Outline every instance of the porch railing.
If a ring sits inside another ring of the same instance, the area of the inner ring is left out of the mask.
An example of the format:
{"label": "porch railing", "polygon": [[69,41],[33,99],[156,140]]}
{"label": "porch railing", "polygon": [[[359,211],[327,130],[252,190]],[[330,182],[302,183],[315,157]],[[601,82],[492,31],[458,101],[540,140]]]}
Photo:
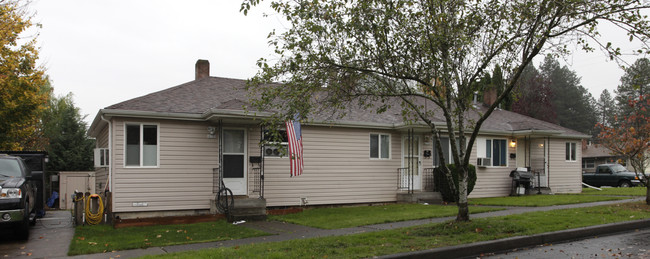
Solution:
{"label": "porch railing", "polygon": [[397,170],[398,178],[397,189],[400,190],[406,190],[411,191],[413,188],[412,178],[409,172],[408,168],[398,168]]}
{"label": "porch railing", "polygon": [[422,182],[422,188],[424,191],[435,192],[438,190],[435,186],[434,179],[434,168],[425,168],[423,169]]}
{"label": "porch railing", "polygon": [[[417,175],[413,175],[409,174],[408,168],[397,168],[398,180],[398,185],[397,189],[402,190],[413,191],[415,186],[416,177],[420,177]],[[421,189],[424,191],[428,191],[433,192],[437,191],[434,181],[434,168],[424,168],[422,172],[421,185]]]}
{"label": "porch railing", "polygon": [[261,168],[257,167],[253,168],[252,167],[251,176],[252,184],[252,188],[251,192],[252,194],[256,194],[260,197],[262,197],[262,184]]}
{"label": "porch railing", "polygon": [[546,188],[548,187],[548,183],[546,177],[545,170],[543,169],[538,169],[536,170],[532,170],[533,176],[533,183],[534,187]]}

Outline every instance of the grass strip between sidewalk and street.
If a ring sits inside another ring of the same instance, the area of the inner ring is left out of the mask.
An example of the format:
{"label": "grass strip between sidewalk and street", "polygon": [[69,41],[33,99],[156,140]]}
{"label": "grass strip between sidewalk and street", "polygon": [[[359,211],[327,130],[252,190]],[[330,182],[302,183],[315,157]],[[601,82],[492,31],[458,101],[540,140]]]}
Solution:
{"label": "grass strip between sidewalk and street", "polygon": [[595,189],[589,188],[583,188],[581,195],[610,195],[631,196],[646,196],[646,192],[647,188],[645,187],[631,187],[627,188],[619,187],[615,187],[611,188],[601,188],[600,191]]}
{"label": "grass strip between sidewalk and street", "polygon": [[[274,216],[269,216],[269,219],[324,229],[335,229],[394,222],[430,218],[438,218],[442,217],[455,216],[458,211],[458,207],[454,205],[434,205],[412,204],[392,204],[388,205],[323,208],[317,208],[307,209],[300,213]],[[470,213],[479,213],[499,210],[503,210],[502,208],[480,207],[470,206]]]}
{"label": "grass strip between sidewalk and street", "polygon": [[363,258],[463,244],[525,235],[529,235],[602,224],[650,218],[650,206],[638,202],[585,208],[568,209],[526,213],[499,217],[475,219],[470,222],[450,222],[424,225],[420,226],[350,235],[303,239],[269,243],[262,243],[223,248],[210,249],[142,257],[145,258],[315,258]]}
{"label": "grass strip between sidewalk and street", "polygon": [[75,230],[75,235],[70,245],[68,255],[75,255],[108,252],[117,250],[121,250],[152,247],[217,241],[246,238],[250,237],[268,235],[268,233],[244,227],[231,224],[224,220],[192,224],[174,225],[166,225],[122,228],[116,229],[108,225],[82,226],[77,226]]}
{"label": "grass strip between sidewalk and street", "polygon": [[537,207],[572,204],[615,200],[630,199],[631,197],[602,196],[598,195],[591,196],[589,195],[563,194],[556,194],[554,195],[535,195],[515,196],[503,197],[481,198],[475,198],[469,199],[469,205],[508,206]]}

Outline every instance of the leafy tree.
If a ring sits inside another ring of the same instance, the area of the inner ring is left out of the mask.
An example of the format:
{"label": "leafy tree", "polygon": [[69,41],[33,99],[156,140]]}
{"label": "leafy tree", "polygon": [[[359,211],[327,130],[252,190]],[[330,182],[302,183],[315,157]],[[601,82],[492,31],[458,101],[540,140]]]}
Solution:
{"label": "leafy tree", "polygon": [[559,62],[550,55],[547,55],[540,69],[542,74],[549,80],[550,88],[553,93],[553,97],[551,101],[557,115],[556,123],[562,126],[584,133],[590,134],[594,132],[594,127],[597,121],[594,105],[595,101],[592,96],[580,83],[580,79],[575,72],[564,66],[560,66]]}
{"label": "leafy tree", "polygon": [[650,94],[646,94],[634,99],[630,99],[628,102],[630,113],[624,117],[618,116],[614,117],[619,126],[609,127],[600,123],[601,132],[599,137],[603,145],[609,149],[613,155],[626,157],[629,162],[632,166],[639,177],[647,188],[646,203],[650,206],[650,172],[645,171],[650,165],[650,116],[648,116],[648,109],[650,106]]}
{"label": "leafy tree", "polygon": [[598,123],[599,123],[605,126],[611,127],[614,121],[614,117],[617,111],[615,102],[611,95],[607,89],[602,91],[602,92],[599,98],[596,106],[597,108],[598,119]]}
{"label": "leafy tree", "polygon": [[[450,171],[444,158],[440,163],[450,187],[457,193],[458,221],[469,221],[467,201],[470,153],[481,126],[493,111],[509,94],[525,68],[542,51],[564,54],[568,48],[566,44],[578,42],[583,48],[591,49],[586,39],[598,39],[597,23],[609,21],[628,31],[632,37],[646,42],[649,23],[637,11],[648,7],[637,1],[620,0],[598,1],[569,0],[561,1],[491,1],[434,0],[430,1],[395,0],[342,1],[326,0],[271,1],[271,7],[286,19],[288,23],[284,32],[270,34],[270,45],[275,47],[276,57],[271,61],[260,59],[257,64],[262,70],[250,81],[249,88],[256,99],[252,102],[256,109],[279,111],[273,118],[276,122],[291,119],[298,115],[301,120],[305,120],[325,107],[344,112],[347,106],[358,104],[381,113],[392,107],[399,107],[406,123],[422,123],[428,126],[434,138],[438,156],[443,157],[440,138],[448,137],[451,143],[451,157],[458,170]],[[501,66],[507,77],[504,89],[495,103],[477,112],[471,102],[476,86],[482,75],[497,64]],[[244,0],[241,10],[244,14],[261,0]],[[611,44],[602,44],[604,50],[614,56],[619,54]],[[445,121],[445,125],[435,124],[434,114]],[[458,188],[455,187],[453,174],[458,177]],[[282,86],[267,84],[282,81]],[[468,120],[470,112],[478,116]]]}
{"label": "leafy tree", "polygon": [[621,85],[618,86],[616,90],[616,100],[618,107],[618,116],[626,116],[634,111],[629,104],[629,100],[633,100],[643,96],[648,93],[650,88],[650,60],[646,58],[641,58],[636,60],[633,65],[625,69],[625,73],[621,78]]}
{"label": "leafy tree", "polygon": [[537,70],[533,64],[529,64],[524,70],[513,91],[514,93],[514,102],[512,105],[512,111],[538,119],[550,122],[555,122],[557,119],[556,113],[552,101],[554,94],[550,87],[549,81]]}
{"label": "leafy tree", "polygon": [[50,161],[47,168],[52,171],[92,171],[94,166],[92,158],[93,154],[94,140],[87,138],[87,126],[84,120],[84,116],[80,115],[79,108],[75,107],[73,102],[72,93],[59,98],[52,97],[49,105],[43,116],[43,130],[45,137],[50,141],[47,149]]}
{"label": "leafy tree", "polygon": [[43,68],[35,66],[38,55],[35,39],[28,40],[20,38],[21,33],[32,25],[30,19],[25,10],[25,6],[21,1],[5,0],[0,0],[0,150],[21,150],[26,149],[43,150],[45,143],[40,136],[39,127],[39,115],[45,108],[47,104],[50,90],[47,83],[47,79],[44,75]]}

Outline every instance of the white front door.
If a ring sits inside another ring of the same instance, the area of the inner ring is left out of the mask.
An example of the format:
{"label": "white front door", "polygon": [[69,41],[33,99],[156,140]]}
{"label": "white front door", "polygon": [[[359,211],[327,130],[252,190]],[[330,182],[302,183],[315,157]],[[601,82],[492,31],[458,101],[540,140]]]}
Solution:
{"label": "white front door", "polygon": [[[420,153],[420,140],[419,136],[413,136],[413,141],[408,137],[404,137],[402,143],[402,155],[403,153],[402,166],[404,168],[409,168],[409,163],[412,171],[412,182],[414,190],[421,190]],[[402,179],[406,179],[409,178],[408,174],[408,170],[402,170]]]}
{"label": "white front door", "polygon": [[247,195],[246,172],[246,131],[242,129],[223,129],[223,160],[222,164],[223,168],[223,179],[225,186],[232,191],[234,195]]}

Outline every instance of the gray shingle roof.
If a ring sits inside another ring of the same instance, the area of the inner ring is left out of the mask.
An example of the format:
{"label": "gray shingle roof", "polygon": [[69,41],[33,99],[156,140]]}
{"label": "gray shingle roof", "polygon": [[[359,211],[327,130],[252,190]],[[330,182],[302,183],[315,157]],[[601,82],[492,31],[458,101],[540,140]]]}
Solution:
{"label": "gray shingle roof", "polygon": [[[242,110],[248,105],[248,96],[245,90],[246,80],[214,77],[206,77],[136,98],[112,105],[105,108],[116,110],[138,111],[172,113],[201,114],[209,112],[211,109]],[[581,136],[585,134],[551,123],[539,120],[523,115],[505,110],[497,109],[490,116],[482,126],[482,130],[503,131],[509,132],[529,130],[546,130],[561,131],[564,135]],[[395,101],[392,106],[386,112],[378,114],[372,109],[365,109],[358,105],[349,105],[347,110],[343,111],[346,115],[339,118],[333,111],[323,110],[309,117],[314,121],[331,121],[355,123],[401,124],[403,120],[399,101]],[[431,120],[443,124],[445,121],[440,112],[436,112]],[[483,112],[488,108],[480,105],[471,117],[477,118],[477,112]],[[426,107],[433,109],[434,105],[429,102]]]}

